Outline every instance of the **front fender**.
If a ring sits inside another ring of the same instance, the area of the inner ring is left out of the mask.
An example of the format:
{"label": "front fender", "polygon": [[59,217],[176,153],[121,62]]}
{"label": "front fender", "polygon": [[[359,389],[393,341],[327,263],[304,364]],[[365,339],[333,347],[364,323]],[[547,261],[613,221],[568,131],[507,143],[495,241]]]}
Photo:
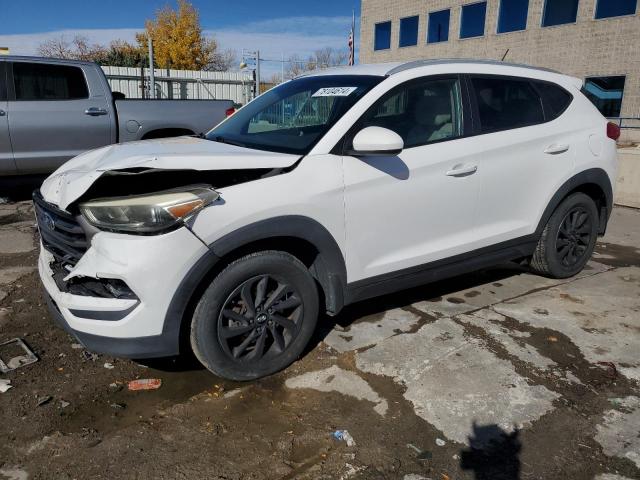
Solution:
{"label": "front fender", "polygon": [[314,219],[298,215],[287,215],[262,220],[242,227],[219,238],[209,246],[215,256],[221,258],[242,247],[256,242],[284,237],[301,240],[313,246],[318,251],[318,258],[314,265],[314,274],[322,287],[326,298],[327,310],[331,313],[337,313],[344,304],[344,292],[347,277],[345,260],[336,240],[327,229]]}

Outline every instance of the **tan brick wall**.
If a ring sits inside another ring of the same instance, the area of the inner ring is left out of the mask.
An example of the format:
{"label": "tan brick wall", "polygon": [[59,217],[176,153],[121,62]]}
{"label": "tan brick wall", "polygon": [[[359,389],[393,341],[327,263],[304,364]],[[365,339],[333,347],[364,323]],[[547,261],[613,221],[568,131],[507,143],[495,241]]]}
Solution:
{"label": "tan brick wall", "polygon": [[[361,0],[360,62],[368,63],[438,58],[476,58],[501,59],[508,48],[507,61],[550,68],[577,77],[619,75],[626,75],[626,81],[621,116],[640,117],[640,15],[636,15],[600,20],[594,20],[595,0],[580,0],[577,23],[550,27],[540,27],[544,0],[530,0],[526,31],[497,34],[499,0],[487,0],[487,12],[484,37],[459,39],[461,5],[472,3],[476,0]],[[449,41],[436,44],[426,44],[428,12],[451,8]],[[420,15],[418,45],[399,48],[399,19],[414,15]],[[373,51],[374,27],[375,23],[392,20],[391,49],[382,51]],[[640,140],[640,130],[623,132],[625,137]]]}

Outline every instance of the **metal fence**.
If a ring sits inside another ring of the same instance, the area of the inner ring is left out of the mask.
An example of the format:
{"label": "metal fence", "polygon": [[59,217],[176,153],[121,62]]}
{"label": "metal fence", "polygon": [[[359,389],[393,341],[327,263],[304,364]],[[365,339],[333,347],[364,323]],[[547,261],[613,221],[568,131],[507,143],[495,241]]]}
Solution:
{"label": "metal fence", "polygon": [[312,97],[309,92],[306,92],[297,94],[275,103],[265,109],[257,116],[253,118],[252,122],[251,131],[255,132],[259,130],[269,130],[286,127],[303,127],[323,124],[327,122],[332,110],[336,97]]}
{"label": "metal fence", "polygon": [[[252,76],[246,72],[218,72],[160,69],[154,69],[156,99],[217,99],[232,100],[236,103],[244,104],[252,99],[254,88]],[[127,98],[150,98],[149,91],[149,68],[102,66],[103,70],[113,91],[120,92]]]}
{"label": "metal fence", "polygon": [[606,117],[611,121],[617,123],[621,129],[640,129],[640,117]]}

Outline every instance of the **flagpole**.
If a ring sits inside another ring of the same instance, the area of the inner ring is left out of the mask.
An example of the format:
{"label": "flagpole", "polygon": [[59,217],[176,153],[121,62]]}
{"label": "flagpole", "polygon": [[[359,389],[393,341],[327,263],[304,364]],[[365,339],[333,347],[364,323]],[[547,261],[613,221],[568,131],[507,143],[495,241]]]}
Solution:
{"label": "flagpole", "polygon": [[349,66],[355,65],[355,9],[352,9],[352,22],[351,29],[349,37]]}
{"label": "flagpole", "polygon": [[355,26],[355,8],[352,8],[352,26],[353,38],[352,47],[353,65],[355,65],[355,43],[356,39]]}

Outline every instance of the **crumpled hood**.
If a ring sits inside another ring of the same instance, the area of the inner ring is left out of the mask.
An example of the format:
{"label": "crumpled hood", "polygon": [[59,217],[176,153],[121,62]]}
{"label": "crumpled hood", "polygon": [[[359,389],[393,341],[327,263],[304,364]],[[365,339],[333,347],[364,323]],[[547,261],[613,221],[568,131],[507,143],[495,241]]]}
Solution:
{"label": "crumpled hood", "polygon": [[285,168],[291,166],[300,159],[299,155],[276,153],[240,147],[193,137],[176,137],[166,139],[148,140],[111,145],[86,152],[68,161],[46,179],[41,187],[41,194],[46,201],[64,209],[88,190],[91,185],[106,172],[130,169],[191,170],[199,170],[203,171],[220,170],[276,168]]}

